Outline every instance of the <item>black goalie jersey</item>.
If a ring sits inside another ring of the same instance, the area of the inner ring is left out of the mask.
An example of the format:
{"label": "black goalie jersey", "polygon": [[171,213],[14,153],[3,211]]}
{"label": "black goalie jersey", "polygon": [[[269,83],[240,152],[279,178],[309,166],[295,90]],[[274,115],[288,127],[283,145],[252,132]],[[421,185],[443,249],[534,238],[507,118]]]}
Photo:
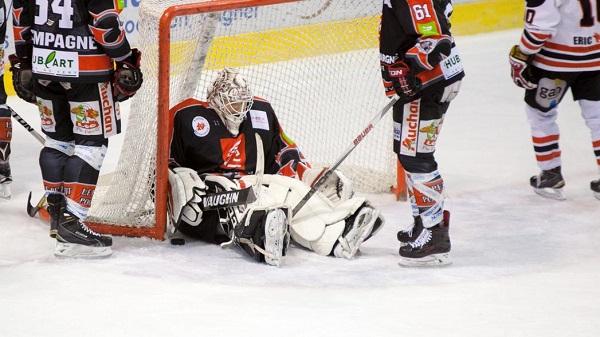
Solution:
{"label": "black goalie jersey", "polygon": [[233,136],[213,109],[209,108],[207,103],[193,99],[187,99],[170,110],[174,115],[174,126],[171,145],[171,166],[181,166],[195,169],[199,174],[206,173],[232,173],[242,175],[255,173],[257,152],[255,134],[259,134],[262,138],[265,155],[265,166],[264,173],[269,174],[279,174],[300,178],[308,165],[295,143],[285,135],[269,102],[255,96],[252,108],[247,114],[246,119],[241,123],[238,136]]}

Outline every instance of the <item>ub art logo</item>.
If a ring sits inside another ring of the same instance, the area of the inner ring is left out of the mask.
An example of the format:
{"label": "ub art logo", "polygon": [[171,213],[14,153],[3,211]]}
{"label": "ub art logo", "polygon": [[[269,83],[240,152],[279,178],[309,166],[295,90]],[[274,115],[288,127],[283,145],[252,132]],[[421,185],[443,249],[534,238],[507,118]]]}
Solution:
{"label": "ub art logo", "polygon": [[75,114],[75,126],[85,129],[93,129],[99,127],[98,116],[99,118],[99,112],[90,107],[87,107],[81,104],[76,106],[71,109],[71,113]]}

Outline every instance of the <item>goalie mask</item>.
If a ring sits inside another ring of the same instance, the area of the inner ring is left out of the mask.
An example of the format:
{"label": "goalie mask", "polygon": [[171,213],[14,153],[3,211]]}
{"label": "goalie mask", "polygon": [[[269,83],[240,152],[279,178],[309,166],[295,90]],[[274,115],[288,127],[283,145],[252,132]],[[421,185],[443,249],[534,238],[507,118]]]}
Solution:
{"label": "goalie mask", "polygon": [[239,126],[244,120],[253,103],[253,96],[246,82],[236,69],[226,68],[220,72],[214,82],[209,88],[207,97],[209,106],[217,112],[230,132],[236,136],[239,132]]}

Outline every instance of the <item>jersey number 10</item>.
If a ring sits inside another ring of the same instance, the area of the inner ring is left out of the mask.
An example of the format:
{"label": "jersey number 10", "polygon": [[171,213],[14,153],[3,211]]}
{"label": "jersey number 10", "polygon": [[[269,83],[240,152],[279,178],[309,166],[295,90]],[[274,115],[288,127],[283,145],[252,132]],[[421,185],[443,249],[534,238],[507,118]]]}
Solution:
{"label": "jersey number 10", "polygon": [[[594,17],[592,13],[592,7],[591,0],[579,0],[583,13],[583,17],[580,22],[581,27],[589,27],[594,26],[595,22],[594,21]],[[600,15],[600,0],[596,0],[596,11],[597,15]],[[598,21],[600,22],[600,17],[598,17]]]}
{"label": "jersey number 10", "polygon": [[[71,0],[35,0],[36,6],[39,7],[38,14],[34,18],[34,23],[37,25],[44,25],[48,23],[48,13],[51,9],[53,13],[60,15],[59,28],[68,29],[73,28],[73,24],[72,17],[74,12]],[[50,9],[49,7],[49,1],[53,1]]]}

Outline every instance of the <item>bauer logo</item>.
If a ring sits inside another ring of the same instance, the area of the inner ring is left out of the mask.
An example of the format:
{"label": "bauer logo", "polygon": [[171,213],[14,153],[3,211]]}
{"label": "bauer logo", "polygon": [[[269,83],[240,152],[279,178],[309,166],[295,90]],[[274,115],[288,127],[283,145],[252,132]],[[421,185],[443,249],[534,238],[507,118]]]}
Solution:
{"label": "bauer logo", "polygon": [[192,124],[192,129],[194,133],[197,137],[205,137],[210,131],[210,126],[208,121],[204,117],[198,116],[193,119]]}

